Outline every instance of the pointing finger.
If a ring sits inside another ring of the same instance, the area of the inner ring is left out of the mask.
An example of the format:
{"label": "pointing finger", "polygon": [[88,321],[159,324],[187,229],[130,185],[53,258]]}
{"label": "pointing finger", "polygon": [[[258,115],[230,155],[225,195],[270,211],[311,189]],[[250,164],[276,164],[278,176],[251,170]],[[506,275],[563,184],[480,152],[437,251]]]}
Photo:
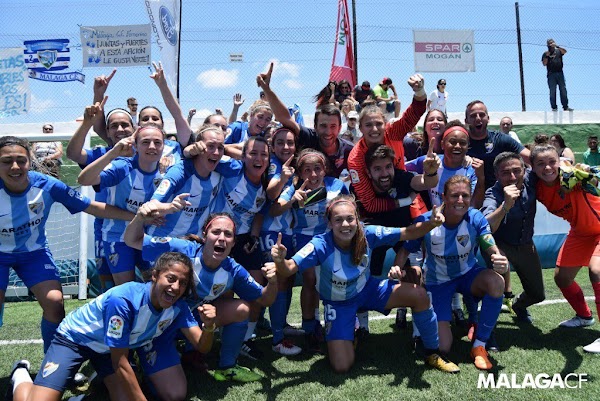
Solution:
{"label": "pointing finger", "polygon": [[294,157],[293,153],[286,161],[283,165],[283,166],[288,167],[290,166],[292,161]]}
{"label": "pointing finger", "polygon": [[[109,96],[104,96],[104,97],[99,106],[102,109],[104,109],[104,107],[107,101],[108,97]],[[116,71],[116,70],[117,69],[113,70]]]}
{"label": "pointing finger", "polygon": [[429,147],[427,156],[429,157],[433,157],[434,152],[433,150],[435,146],[436,141],[435,138],[431,137],[429,143]]}
{"label": "pointing finger", "polygon": [[270,77],[272,75],[274,64],[275,63],[271,62],[270,65],[269,69],[267,73],[267,76]]}
{"label": "pointing finger", "polygon": [[305,180],[299,189],[300,190],[304,191],[306,187],[307,183],[308,185],[308,180]]}
{"label": "pointing finger", "polygon": [[282,234],[280,231],[278,234],[277,242],[276,244],[278,248],[281,247],[282,243]]}
{"label": "pointing finger", "polygon": [[114,68],[110,75],[106,77],[107,84],[109,81],[110,83],[110,81],[116,73],[117,69],[115,68]]}

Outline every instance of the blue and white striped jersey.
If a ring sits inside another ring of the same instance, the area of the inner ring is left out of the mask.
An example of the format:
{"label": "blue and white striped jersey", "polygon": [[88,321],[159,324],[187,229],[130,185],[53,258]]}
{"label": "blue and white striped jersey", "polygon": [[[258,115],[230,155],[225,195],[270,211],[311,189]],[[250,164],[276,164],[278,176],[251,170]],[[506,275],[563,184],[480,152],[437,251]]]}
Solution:
{"label": "blue and white striped jersey", "polygon": [[[404,246],[412,252],[420,249],[420,243],[424,240],[426,248],[426,255],[424,264],[425,284],[430,285],[442,284],[463,275],[473,268],[477,262],[476,256],[481,236],[488,236],[493,241],[489,224],[481,212],[477,209],[469,208],[462,221],[456,227],[448,227],[444,224],[427,233],[422,239],[407,241]],[[428,212],[416,218],[415,222],[430,220],[431,212]]]}
{"label": "blue and white striped jersey", "polygon": [[[162,180],[162,175],[158,168],[153,172],[147,173],[139,169],[138,162],[138,156],[131,158],[121,158],[114,160],[109,168],[102,171],[100,175],[100,189],[107,188],[107,198],[106,203],[120,208],[135,213],[141,205],[149,200],[157,187]],[[123,242],[124,231],[129,222],[121,220],[105,219],[102,227],[103,240],[109,242]]]}
{"label": "blue and white striped jersey", "polygon": [[180,252],[191,258],[194,268],[194,279],[199,300],[188,299],[189,303],[195,305],[209,302],[217,298],[225,292],[231,289],[242,299],[248,301],[253,301],[261,297],[263,287],[253,279],[247,271],[231,257],[227,257],[216,269],[207,268],[202,261],[202,254],[203,246],[194,241],[165,237],[152,237],[145,234],[142,251],[142,257],[148,261],[155,261],[163,252]]}
{"label": "blue and white striped jersey", "polygon": [[[293,217],[292,210],[285,211],[282,215],[274,217],[269,215],[268,208],[265,208],[264,219],[261,232],[280,232],[285,235],[292,235],[292,229]],[[271,162],[268,171],[268,179],[269,183],[273,178],[280,179],[282,168],[282,164],[275,155],[271,156]],[[293,186],[293,177],[290,178],[283,188],[282,193],[290,186]]]}
{"label": "blue and white striped jersey", "polygon": [[110,289],[90,302],[67,315],[56,331],[76,344],[87,347],[98,353],[105,354],[109,353],[111,348],[127,348],[131,349],[141,347],[160,335],[170,326],[174,325],[178,328],[188,328],[198,325],[184,300],[180,299],[170,308],[159,311],[152,306],[150,299],[152,283],[146,283],[128,282]]}
{"label": "blue and white striped jersey", "polygon": [[5,188],[4,183],[0,179],[0,252],[11,253],[31,252],[47,247],[47,241],[45,229],[45,225],[54,202],[62,203],[72,214],[85,210],[92,201],[57,179],[35,172],[30,171],[28,175],[30,184],[27,190],[19,194],[12,193]]}
{"label": "blue and white striped jersey", "polygon": [[[348,189],[341,180],[331,177],[325,177],[323,183],[327,192],[327,197],[319,202],[311,204],[302,208],[293,209],[295,221],[293,232],[305,235],[312,236],[324,233],[328,230],[328,223],[326,215],[326,208],[329,201],[340,194],[348,194]],[[295,193],[295,186],[290,186],[282,193],[281,198],[286,201],[290,201]]]}
{"label": "blue and white striped jersey", "polygon": [[[442,162],[438,170],[439,181],[437,186],[428,190],[432,205],[439,206],[443,203],[442,196],[445,183],[451,176],[460,175],[468,177],[471,182],[471,194],[473,194],[477,181],[475,170],[472,166],[464,167],[460,167],[453,169],[444,165],[444,154],[438,156]],[[416,159],[406,163],[406,170],[414,172],[418,174],[423,174],[423,162],[427,156],[421,156]]]}
{"label": "blue and white striped jersey", "polygon": [[261,184],[256,185],[250,182],[247,178],[244,172],[244,164],[240,161],[224,156],[216,167],[216,171],[223,176],[222,184],[212,211],[217,212],[226,212],[230,214],[234,217],[236,224],[236,234],[238,235],[250,232],[254,216],[261,211],[266,201],[266,192]]}
{"label": "blue and white striped jersey", "polygon": [[238,121],[231,123],[228,127],[224,143],[227,144],[244,143],[249,137],[248,129],[249,125],[248,122],[243,122]]}
{"label": "blue and white striped jersey", "polygon": [[352,252],[339,249],[334,242],[332,231],[316,236],[292,257],[301,272],[316,265],[317,289],[321,299],[329,301],[342,301],[349,300],[355,297],[362,291],[370,276],[370,271],[369,267],[372,250],[380,246],[387,245],[392,246],[400,240],[401,228],[392,228],[372,225],[363,227],[368,246],[360,264],[356,266],[352,260]]}
{"label": "blue and white striped jersey", "polygon": [[202,227],[211,210],[212,205],[220,188],[222,177],[219,173],[213,172],[206,178],[199,176],[196,171],[192,159],[185,159],[182,163],[178,163],[169,168],[160,184],[151,198],[163,202],[171,202],[175,196],[184,193],[191,194],[187,199],[191,204],[179,212],[167,215],[165,224],[159,227],[151,225],[148,229],[148,234],[155,236],[163,236],[179,237],[189,233],[199,235]]}

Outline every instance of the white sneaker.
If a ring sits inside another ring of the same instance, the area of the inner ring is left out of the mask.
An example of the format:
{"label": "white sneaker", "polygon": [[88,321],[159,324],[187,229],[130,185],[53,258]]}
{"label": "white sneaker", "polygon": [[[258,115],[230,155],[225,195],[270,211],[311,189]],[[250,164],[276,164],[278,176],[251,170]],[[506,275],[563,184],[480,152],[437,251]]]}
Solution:
{"label": "white sneaker", "polygon": [[580,317],[576,315],[576,316],[568,320],[563,321],[559,325],[559,327],[567,327],[571,328],[580,327],[590,326],[594,324],[595,322],[596,321],[592,318],[586,319]]}
{"label": "white sneaker", "polygon": [[9,376],[9,378],[12,382],[12,377],[16,370],[20,368],[25,368],[29,373],[30,369],[30,363],[28,360],[24,360],[24,359],[15,362],[12,367],[12,370]]}
{"label": "white sneaker", "polygon": [[583,347],[583,350],[586,352],[591,353],[600,354],[600,338],[599,338],[595,340],[595,341],[588,345]]}
{"label": "white sneaker", "polygon": [[272,350],[282,355],[288,356],[292,356],[297,355],[303,350],[301,348],[293,344],[291,341],[284,339],[279,344],[272,346]]}

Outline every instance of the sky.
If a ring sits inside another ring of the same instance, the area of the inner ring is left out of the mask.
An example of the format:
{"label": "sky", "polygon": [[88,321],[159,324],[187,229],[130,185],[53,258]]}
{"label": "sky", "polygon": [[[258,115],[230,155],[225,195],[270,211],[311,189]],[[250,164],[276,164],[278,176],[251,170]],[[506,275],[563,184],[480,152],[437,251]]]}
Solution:
{"label": "sky", "polygon": [[[337,0],[304,0],[298,3],[285,0],[225,0],[221,1],[183,0],[180,81],[180,102],[184,112],[193,107],[201,117],[219,107],[229,114],[233,95],[240,91],[246,100],[243,109],[259,96],[255,78],[273,60],[275,65],[272,87],[287,104],[298,103],[308,115],[315,111],[312,98],[328,81],[333,49],[337,11]],[[394,79],[404,109],[411,98],[411,89],[404,83],[414,71],[412,48],[412,29],[474,29],[476,73],[424,73],[427,93],[433,90],[438,79],[443,78],[448,82],[448,112],[462,111],[468,101],[482,99],[491,111],[521,111],[521,95],[516,38],[514,1],[490,0],[483,2],[456,0],[438,1],[356,0],[358,67],[358,81],[369,80],[373,86],[384,76]],[[82,68],[82,54],[80,49],[79,26],[120,25],[142,24],[149,22],[143,0],[53,0],[0,0],[0,48],[22,47],[25,40],[69,38],[71,46],[71,69],[86,74],[86,83],[52,83],[30,80],[32,103],[28,115],[1,119],[0,124],[71,121],[80,116],[92,98],[93,76],[111,73],[111,68]],[[571,106],[577,110],[600,110],[600,97],[596,96],[593,81],[598,70],[600,5],[594,0],[576,1],[520,1],[520,12],[527,111],[550,110],[545,69],[540,62],[547,38],[552,37],[569,52],[565,56],[565,73]],[[125,107],[127,98],[134,95],[142,105],[155,105],[167,112],[157,88],[149,77],[148,67],[119,68],[109,88],[107,108]],[[243,54],[243,62],[230,62],[230,54]],[[153,46],[153,60],[161,59],[157,47]]]}

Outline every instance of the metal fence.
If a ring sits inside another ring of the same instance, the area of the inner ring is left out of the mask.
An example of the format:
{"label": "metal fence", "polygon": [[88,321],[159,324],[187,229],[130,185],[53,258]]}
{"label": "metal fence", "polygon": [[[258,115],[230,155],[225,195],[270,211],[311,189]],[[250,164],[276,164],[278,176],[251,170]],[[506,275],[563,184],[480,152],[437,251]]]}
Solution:
{"label": "metal fence", "polygon": [[[273,87],[287,103],[297,103],[310,112],[315,109],[311,98],[327,83],[332,55],[337,5],[337,0],[307,0],[298,2],[266,0],[225,0],[217,2],[201,0],[183,0],[182,11],[180,102],[185,112],[192,107],[205,113],[219,107],[229,114],[233,93],[242,92],[250,104],[258,95],[254,77],[272,60],[277,62]],[[476,73],[425,74],[429,90],[434,89],[434,82],[441,77],[447,79],[450,96],[448,111],[461,111],[466,103],[477,98],[485,100],[491,110],[502,111],[521,110],[521,92],[514,2],[509,1],[481,2],[456,0],[438,1],[356,0],[358,81],[369,80],[373,85],[384,76],[391,76],[395,82],[404,82],[414,70],[412,43],[412,29],[471,29],[475,30]],[[523,52],[524,87],[528,110],[549,110],[548,89],[541,59],[547,38],[551,37],[568,50],[565,60],[565,73],[572,106],[577,109],[600,109],[600,99],[595,94],[592,81],[599,64],[595,59],[600,50],[596,21],[600,20],[600,7],[592,3],[580,4],[523,1],[519,3]],[[118,1],[114,0],[86,1],[2,0],[0,47],[22,46],[24,40],[51,38],[68,38],[71,42],[71,68],[77,70],[81,65],[79,26],[137,24],[149,22],[143,0]],[[94,68],[85,68],[86,83],[51,83],[32,81],[33,106],[29,116],[0,121],[1,124],[17,122],[69,121],[79,116],[91,98],[93,77],[110,71]],[[159,93],[150,79],[148,68],[133,67],[120,69],[109,91],[109,107],[124,106],[129,95],[140,99],[140,105],[154,104],[164,109]],[[402,83],[397,85],[402,101],[410,98],[410,88]],[[241,57],[241,62],[230,61],[232,55]],[[153,45],[154,59],[158,58],[158,49]]]}

